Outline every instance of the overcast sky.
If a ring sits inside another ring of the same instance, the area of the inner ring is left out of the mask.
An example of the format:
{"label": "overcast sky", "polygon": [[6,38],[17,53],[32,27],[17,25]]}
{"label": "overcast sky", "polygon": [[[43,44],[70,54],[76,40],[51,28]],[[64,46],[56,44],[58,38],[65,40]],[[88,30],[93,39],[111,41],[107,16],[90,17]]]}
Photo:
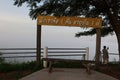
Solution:
{"label": "overcast sky", "polygon": [[[19,7],[13,6],[13,0],[0,0],[0,48],[18,47],[36,47],[36,21],[31,20],[29,16],[28,17],[29,9],[24,6],[25,7]],[[96,36],[83,37],[77,38],[75,37],[75,33],[84,30],[78,27],[64,27],[46,26],[42,26],[42,47],[48,46],[49,47],[89,47],[90,49],[90,54],[94,54],[95,52]],[[110,49],[108,50],[111,52],[118,52],[118,50],[116,36],[107,36],[109,37],[102,38],[102,42],[101,47],[104,45],[109,46]]]}

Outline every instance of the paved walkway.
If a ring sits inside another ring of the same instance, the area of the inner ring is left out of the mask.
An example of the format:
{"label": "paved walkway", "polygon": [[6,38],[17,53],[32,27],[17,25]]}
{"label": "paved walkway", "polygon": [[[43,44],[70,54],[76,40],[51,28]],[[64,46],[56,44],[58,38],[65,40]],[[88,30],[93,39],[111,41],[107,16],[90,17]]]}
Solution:
{"label": "paved walkway", "polygon": [[85,70],[86,69],[78,69],[64,68],[54,68],[52,73],[48,73],[47,70],[48,69],[43,69],[34,73],[31,74],[19,80],[118,80],[110,76],[94,71],[90,71],[93,73],[89,75],[88,75]]}

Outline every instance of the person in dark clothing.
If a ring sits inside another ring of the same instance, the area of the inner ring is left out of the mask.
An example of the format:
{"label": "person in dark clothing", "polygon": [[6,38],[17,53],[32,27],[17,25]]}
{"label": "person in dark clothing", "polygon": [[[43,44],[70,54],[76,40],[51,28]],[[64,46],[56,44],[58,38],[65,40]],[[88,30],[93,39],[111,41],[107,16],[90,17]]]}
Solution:
{"label": "person in dark clothing", "polygon": [[108,48],[105,47],[107,46],[103,46],[103,51],[102,49],[103,57],[103,64],[107,64],[109,60],[108,52]]}

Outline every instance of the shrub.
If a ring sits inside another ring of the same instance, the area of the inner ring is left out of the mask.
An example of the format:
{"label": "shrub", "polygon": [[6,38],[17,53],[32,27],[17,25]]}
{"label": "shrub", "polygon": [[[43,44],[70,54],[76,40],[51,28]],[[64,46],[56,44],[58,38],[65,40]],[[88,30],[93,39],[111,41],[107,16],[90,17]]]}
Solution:
{"label": "shrub", "polygon": [[2,53],[0,51],[0,64],[4,62],[4,58],[2,58]]}
{"label": "shrub", "polygon": [[18,63],[8,63],[4,62],[0,64],[0,72],[4,72],[17,71],[21,71],[28,70],[35,71],[43,68],[42,65],[42,63],[39,64],[41,65],[36,67],[36,62],[34,61],[30,62]]}

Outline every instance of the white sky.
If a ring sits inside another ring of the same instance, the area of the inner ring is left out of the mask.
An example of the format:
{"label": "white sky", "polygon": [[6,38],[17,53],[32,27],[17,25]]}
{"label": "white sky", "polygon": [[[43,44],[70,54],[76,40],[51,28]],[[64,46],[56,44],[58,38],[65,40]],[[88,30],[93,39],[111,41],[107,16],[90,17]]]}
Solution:
{"label": "white sky", "polygon": [[[36,47],[36,20],[32,21],[28,15],[29,11],[29,9],[25,7],[19,7],[13,6],[13,0],[0,0],[0,48],[4,48],[23,47]],[[90,49],[90,54],[94,54],[95,52],[96,36],[92,36],[84,37],[85,36],[78,38],[75,37],[75,33],[76,33],[83,30],[80,28],[65,27],[61,27],[45,26],[46,27],[42,27],[42,47],[48,46],[49,47],[89,47]],[[107,36],[109,37],[102,38],[102,46],[104,45],[109,46],[109,51],[113,53],[114,53],[118,52],[117,41],[115,36]],[[94,56],[92,55],[91,55],[92,57]]]}

